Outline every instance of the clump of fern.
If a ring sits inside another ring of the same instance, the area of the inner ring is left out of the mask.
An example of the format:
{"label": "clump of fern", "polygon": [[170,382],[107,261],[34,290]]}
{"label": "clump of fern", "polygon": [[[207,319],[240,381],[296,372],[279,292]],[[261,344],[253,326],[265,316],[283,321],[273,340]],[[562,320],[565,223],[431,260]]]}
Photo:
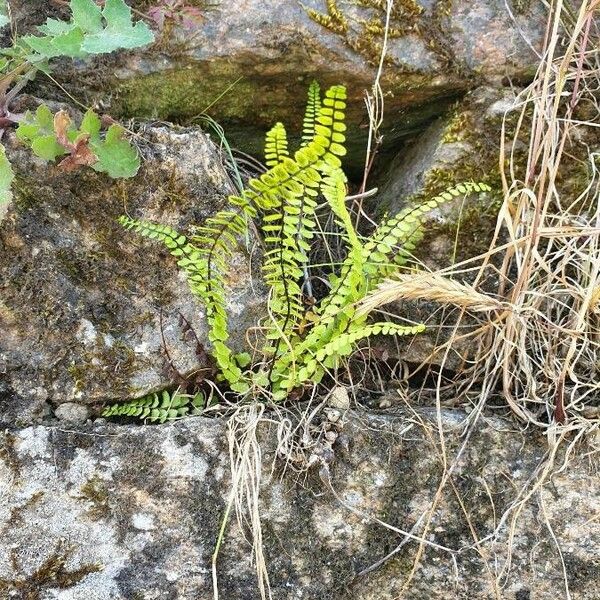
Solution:
{"label": "clump of fern", "polygon": [[[426,214],[458,196],[491,189],[482,183],[462,183],[418,206],[409,207],[383,222],[368,239],[361,238],[355,229],[346,204],[347,180],[340,160],[345,154],[345,127],[346,91],[342,85],[331,86],[322,98],[318,84],[310,85],[301,146],[290,152],[285,127],[279,122],[266,134],[265,154],[268,170],[259,177],[251,180],[240,194],[229,196],[229,207],[210,218],[189,237],[167,226],[122,216],[119,220],[123,226],[164,244],[177,259],[179,267],[185,274],[191,290],[203,303],[209,327],[209,339],[221,379],[232,390],[242,395],[265,394],[278,401],[309,384],[319,383],[328,371],[335,369],[352,353],[360,341],[373,335],[413,336],[425,330],[423,323],[409,326],[391,322],[368,323],[366,314],[357,312],[357,304],[385,278],[402,268],[423,234],[423,220]],[[225,286],[229,259],[245,236],[250,218],[257,222],[262,232],[265,249],[262,272],[269,290],[268,317],[262,326],[264,341],[260,352],[235,354],[230,347]],[[311,271],[309,256],[312,242],[318,235],[316,211],[318,203],[325,201],[340,229],[347,254],[341,265],[329,278],[329,294],[308,306],[304,301],[303,290]]]}

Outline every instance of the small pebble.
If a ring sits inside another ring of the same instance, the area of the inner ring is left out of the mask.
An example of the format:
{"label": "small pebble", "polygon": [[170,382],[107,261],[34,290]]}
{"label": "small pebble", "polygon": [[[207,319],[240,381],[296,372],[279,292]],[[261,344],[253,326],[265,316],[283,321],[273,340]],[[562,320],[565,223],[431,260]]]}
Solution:
{"label": "small pebble", "polygon": [[67,402],[58,406],[55,411],[55,416],[62,421],[65,421],[74,424],[84,424],[90,417],[90,411],[87,406],[71,402]]}
{"label": "small pebble", "polygon": [[340,418],[341,417],[341,413],[337,410],[333,409],[326,409],[325,412],[328,421],[332,423],[336,423]]}
{"label": "small pebble", "polygon": [[336,386],[332,391],[327,401],[327,405],[331,407],[337,408],[343,410],[348,410],[350,407],[350,400],[348,392],[346,388],[342,386]]}
{"label": "small pebble", "polygon": [[328,431],[325,433],[325,437],[328,442],[335,442],[336,438],[337,440],[338,435],[336,432],[332,431]]}

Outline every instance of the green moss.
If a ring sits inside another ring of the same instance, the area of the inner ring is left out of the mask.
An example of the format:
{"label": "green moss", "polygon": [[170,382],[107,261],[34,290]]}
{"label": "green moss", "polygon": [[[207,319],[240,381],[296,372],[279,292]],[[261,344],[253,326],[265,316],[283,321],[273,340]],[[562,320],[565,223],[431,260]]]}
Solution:
{"label": "green moss", "polygon": [[512,0],[513,8],[516,14],[523,15],[529,12],[532,5],[532,0]]}
{"label": "green moss", "polygon": [[325,0],[327,11],[327,13],[321,13],[318,11],[311,8],[307,9],[307,13],[310,18],[317,23],[335,33],[345,36],[348,32],[348,21],[345,15],[339,8],[336,0]]}
{"label": "green moss", "polygon": [[106,517],[110,514],[109,497],[109,492],[104,481],[96,477],[89,479],[81,488],[79,497],[84,500],[89,502],[93,505],[87,512],[88,516],[93,520],[98,520]]}
{"label": "green moss", "polygon": [[[243,77],[247,74],[241,66],[232,64],[225,60],[211,60],[200,65],[192,63],[182,63],[176,68],[131,79],[120,84],[118,91],[119,96],[114,105],[114,109],[117,114],[127,114],[147,118],[159,118],[179,122],[187,122],[219,103],[220,120],[238,120],[258,122],[266,126],[277,120],[283,110],[281,90],[276,86],[272,86],[268,77]],[[290,85],[302,98],[305,94],[305,86],[302,82],[290,81]]]}
{"label": "green moss", "polygon": [[[4,593],[3,598],[15,597],[21,600],[41,600],[46,596],[45,591],[55,589],[68,589],[75,586],[88,575],[101,570],[102,566],[98,564],[88,564],[72,570],[68,569],[66,565],[73,552],[73,547],[64,547],[64,542],[59,542],[52,553],[47,557],[41,565],[30,574],[20,578],[16,575],[11,578],[0,578],[0,592]],[[11,555],[11,561],[13,568],[17,572],[21,571],[18,562],[16,551],[12,550]]]}
{"label": "green moss", "polygon": [[[325,0],[325,13],[312,9],[307,9],[308,16],[315,22],[341,37],[346,45],[373,65],[377,65],[380,60],[385,29],[387,0],[357,0],[355,4],[363,10],[364,16],[350,20],[349,16],[342,10],[336,0]],[[388,34],[388,38],[398,38],[418,30],[418,22],[423,12],[423,7],[414,0],[397,0],[393,6]],[[388,53],[384,59],[387,64],[398,66],[398,62],[392,59]],[[411,71],[406,65],[402,65],[405,71]]]}
{"label": "green moss", "polygon": [[442,139],[442,143],[452,143],[462,141],[471,136],[471,129],[472,125],[470,113],[467,111],[463,112],[455,111],[444,131]]}
{"label": "green moss", "polygon": [[[357,0],[353,3],[363,16],[352,17],[340,8],[337,0],[325,0],[326,13],[311,9],[307,9],[308,16],[317,23],[338,35],[349,48],[366,59],[368,63],[374,66],[379,64],[382,51],[385,29],[387,0]],[[451,46],[447,40],[442,21],[450,12],[451,4],[449,0],[443,0],[434,7],[432,15],[426,13],[423,7],[415,0],[396,0],[392,8],[388,33],[388,40],[414,34],[426,42],[427,47],[433,52],[445,73],[451,68],[459,73],[460,68],[455,59]],[[388,52],[384,58],[386,64],[400,68],[404,73],[417,72],[414,68],[399,61]]]}
{"label": "green moss", "polygon": [[13,193],[13,199],[17,212],[22,212],[32,207],[36,202],[36,189],[32,182],[17,173],[12,187]]}

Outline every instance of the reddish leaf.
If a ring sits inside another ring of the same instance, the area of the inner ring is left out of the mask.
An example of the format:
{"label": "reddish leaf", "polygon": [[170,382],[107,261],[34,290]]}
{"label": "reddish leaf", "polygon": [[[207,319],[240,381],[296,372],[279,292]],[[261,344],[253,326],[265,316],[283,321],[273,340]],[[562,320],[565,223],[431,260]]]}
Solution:
{"label": "reddish leaf", "polygon": [[59,110],[54,117],[54,129],[58,143],[66,149],[70,151],[74,149],[74,145],[68,140],[67,132],[71,123],[71,119],[68,113],[63,110]]}
{"label": "reddish leaf", "polygon": [[89,135],[87,134],[80,135],[72,146],[71,154],[64,159],[58,164],[58,168],[68,172],[75,170],[81,166],[93,166],[98,160],[97,156],[93,153],[88,144],[89,140]]}
{"label": "reddish leaf", "polygon": [[66,111],[62,110],[57,112],[54,118],[54,129],[58,143],[66,149],[70,154],[58,164],[58,168],[64,171],[69,172],[76,170],[79,166],[91,166],[99,160],[89,147],[89,134],[82,134],[77,137],[74,143],[68,139],[68,133],[71,123],[71,119]]}

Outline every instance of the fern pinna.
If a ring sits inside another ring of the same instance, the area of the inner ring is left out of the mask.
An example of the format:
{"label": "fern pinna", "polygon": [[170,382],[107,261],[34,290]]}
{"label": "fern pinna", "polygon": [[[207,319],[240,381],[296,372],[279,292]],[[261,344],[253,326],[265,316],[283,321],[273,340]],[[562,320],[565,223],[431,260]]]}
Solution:
{"label": "fern pinna", "polygon": [[[413,335],[425,330],[422,324],[408,326],[387,322],[367,324],[367,316],[358,315],[355,306],[385,277],[402,267],[423,234],[423,219],[428,212],[460,195],[489,191],[489,186],[479,183],[462,183],[420,205],[409,207],[383,222],[368,239],[360,239],[346,205],[347,181],[340,160],[345,154],[345,127],[346,89],[340,85],[329,87],[322,98],[317,83],[310,85],[301,146],[290,153],[285,127],[279,122],[266,134],[265,157],[268,170],[258,178],[251,179],[241,194],[229,196],[229,207],[210,218],[189,238],[163,225],[121,217],[121,224],[147,237],[161,241],[177,259],[192,291],[204,303],[209,327],[209,340],[221,377],[233,391],[243,394],[260,391],[280,400],[309,382],[318,383],[329,369],[335,368],[342,359],[350,355],[359,341],[373,335]],[[264,346],[249,368],[247,354],[235,355],[227,343],[229,337],[224,283],[230,257],[246,233],[248,219],[254,219],[260,226],[265,247],[262,273],[269,290],[269,317],[263,325]],[[347,255],[340,268],[330,276],[330,292],[310,308],[303,302],[303,289],[309,280],[311,244],[318,233],[316,207],[323,200],[331,210],[345,244]]]}

